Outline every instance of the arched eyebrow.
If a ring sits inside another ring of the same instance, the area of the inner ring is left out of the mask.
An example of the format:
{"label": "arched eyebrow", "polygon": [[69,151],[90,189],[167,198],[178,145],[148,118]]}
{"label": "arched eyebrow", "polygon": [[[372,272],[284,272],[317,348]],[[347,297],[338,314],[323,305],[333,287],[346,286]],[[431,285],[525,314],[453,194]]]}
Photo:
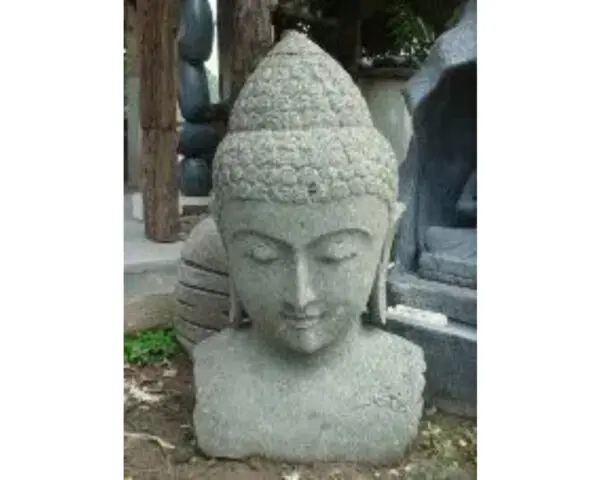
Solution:
{"label": "arched eyebrow", "polygon": [[[363,228],[357,227],[347,228],[332,231],[320,236],[310,241],[307,246],[309,248],[313,248],[319,244],[327,241],[339,236],[360,236],[364,240],[370,240],[372,236],[371,232]],[[235,241],[240,238],[252,236],[260,239],[264,241],[273,243],[280,247],[280,248],[294,250],[296,247],[283,240],[274,238],[252,229],[241,229],[233,233],[232,240]]]}
{"label": "arched eyebrow", "polygon": [[262,233],[258,231],[250,229],[240,229],[242,230],[235,231],[232,236],[232,240],[235,241],[240,238],[247,237],[256,237],[264,241],[273,243],[282,248],[287,249],[292,249],[293,246],[282,240],[273,238]]}
{"label": "arched eyebrow", "polygon": [[342,229],[330,232],[315,239],[309,243],[308,247],[313,247],[319,244],[327,241],[339,236],[357,236],[362,237],[363,240],[370,240],[372,237],[372,233],[365,229],[357,227],[352,228]]}

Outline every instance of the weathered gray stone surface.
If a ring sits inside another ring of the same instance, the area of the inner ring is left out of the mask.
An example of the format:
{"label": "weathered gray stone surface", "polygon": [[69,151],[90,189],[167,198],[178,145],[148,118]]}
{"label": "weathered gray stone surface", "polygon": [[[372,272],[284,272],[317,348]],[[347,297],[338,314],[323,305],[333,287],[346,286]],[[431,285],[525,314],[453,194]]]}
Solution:
{"label": "weathered gray stone surface", "polygon": [[438,85],[444,75],[452,68],[475,61],[477,56],[477,0],[467,0],[459,22],[452,28],[439,37],[424,64],[410,80],[405,96],[411,110],[415,111],[425,100]]}
{"label": "weathered gray stone surface", "polygon": [[476,229],[463,229],[432,226],[425,231],[425,244],[427,251],[422,252],[419,258],[418,272],[420,276],[444,283],[477,289],[477,234]]}
{"label": "weathered gray stone surface", "polygon": [[201,65],[209,59],[212,52],[215,30],[214,25],[213,14],[208,0],[181,0],[180,17],[180,23],[178,35],[178,51],[181,58],[192,65]]}
{"label": "weathered gray stone surface", "polygon": [[211,293],[203,291],[199,288],[195,291],[178,283],[175,288],[175,296],[177,300],[177,312],[180,318],[188,322],[205,328],[220,329],[228,326],[228,313],[230,301],[228,296]]}
{"label": "weathered gray stone surface", "polygon": [[[395,268],[390,274],[389,283],[404,282],[411,274],[440,283],[477,290],[477,184],[476,180],[477,160],[477,114],[476,1],[470,0],[466,5],[461,19],[456,26],[441,36],[436,42],[427,60],[419,72],[412,77],[406,87],[407,104],[412,111],[414,131],[406,161],[400,165],[399,200],[407,205],[407,210],[399,225],[395,249]],[[451,305],[452,299],[447,297],[439,304],[447,309],[440,311],[450,317],[461,307]],[[452,317],[460,321],[469,321],[464,318]]]}
{"label": "weathered gray stone surface", "polygon": [[299,462],[347,460],[381,463],[397,461],[415,438],[422,410],[425,364],[421,347],[379,328],[386,320],[385,284],[391,244],[403,206],[397,202],[397,161],[390,145],[374,126],[361,93],[344,69],[302,34],[290,31],[263,60],[240,93],[230,117],[228,133],[218,147],[213,164],[214,186],[211,210],[227,253],[230,279],[230,319],[233,325],[199,343],[194,350],[194,375],[197,392],[194,423],[198,447],[209,455],[238,458],[255,455]]}
{"label": "weathered gray stone surface", "polygon": [[395,276],[393,281],[387,283],[388,301],[390,305],[403,304],[417,308],[443,313],[453,319],[459,319],[463,322],[475,326],[477,317],[477,292],[473,289],[427,280],[414,275],[407,274]]}
{"label": "weathered gray stone surface", "polygon": [[206,270],[212,271],[226,275],[228,271],[227,256],[215,223],[213,218],[209,216],[201,220],[191,231],[182,249],[181,258],[186,261],[190,262]]}
{"label": "weathered gray stone surface", "polygon": [[195,345],[203,341],[213,334],[217,332],[217,330],[201,327],[184,320],[180,317],[176,317],[173,323],[177,339],[184,348],[188,355],[192,356]]}
{"label": "weathered gray stone surface", "polygon": [[[187,262],[182,259],[179,269],[179,283],[184,286],[191,288],[201,288],[206,291],[224,295],[229,295],[229,279],[227,274],[220,274],[204,269],[197,264]],[[205,244],[199,244],[197,248],[202,248]]]}
{"label": "weathered gray stone surface", "polygon": [[425,398],[426,403],[435,405],[440,409],[447,412],[467,416],[477,416],[477,344],[476,331],[471,327],[453,322],[441,326],[415,322],[407,322],[393,314],[389,314],[386,329],[419,345],[423,348],[427,364]]}
{"label": "weathered gray stone surface", "polygon": [[423,371],[425,366],[421,349],[400,337],[379,330],[363,328],[352,333],[359,337],[355,341],[343,343],[338,351],[329,353],[327,357],[306,358],[302,361],[290,356],[269,352],[254,330],[225,330],[210,337],[195,347],[195,381],[198,386],[194,423],[201,450],[211,456],[240,458],[255,455],[298,462],[337,460],[389,463],[398,460],[416,435],[422,408]]}
{"label": "weathered gray stone surface", "polygon": [[399,201],[406,204],[406,211],[399,224],[395,245],[394,266],[388,278],[389,303],[401,303],[442,313],[449,318],[448,325],[442,328],[408,322],[390,317],[386,328],[415,342],[424,349],[428,366],[426,396],[442,408],[474,414],[476,407],[477,246],[477,38],[476,26],[477,8],[475,0],[468,0],[458,24],[439,38],[422,68],[409,80],[405,93],[407,104],[412,114],[414,132],[406,159],[401,165],[399,175]]}
{"label": "weathered gray stone surface", "polygon": [[175,334],[176,338],[179,343],[183,348],[187,354],[191,356],[195,347],[196,343],[192,341],[187,337],[181,334],[179,330],[175,330]]}
{"label": "weathered gray stone surface", "polygon": [[229,310],[230,306],[229,289],[229,280],[226,254],[214,221],[211,217],[204,217],[192,230],[182,249],[177,281],[174,292],[176,312],[178,320],[175,324],[175,330],[178,336],[186,340],[182,343],[190,353],[193,345],[205,339],[208,332],[219,330],[229,325]]}
{"label": "weathered gray stone surface", "polygon": [[[263,129],[269,132],[285,132],[292,136],[292,130],[305,128],[358,127],[372,129],[372,121],[365,101],[356,86],[352,84],[352,92],[347,88],[338,88],[340,80],[348,85],[350,78],[335,60],[314,43],[305,42],[301,47],[295,39],[301,34],[290,30],[287,34],[291,39],[284,39],[273,47],[261,63],[261,73],[249,76],[240,94],[241,99],[236,102],[232,109],[229,125],[229,132],[238,132],[249,131],[255,134]],[[289,141],[289,146],[293,148],[293,143]]]}

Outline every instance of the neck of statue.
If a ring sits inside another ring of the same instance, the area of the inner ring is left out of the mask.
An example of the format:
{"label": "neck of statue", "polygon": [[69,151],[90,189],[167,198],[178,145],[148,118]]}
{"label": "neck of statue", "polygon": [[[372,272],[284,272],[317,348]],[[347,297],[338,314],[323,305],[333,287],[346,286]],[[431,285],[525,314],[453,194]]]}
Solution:
{"label": "neck of statue", "polygon": [[354,343],[358,338],[363,327],[360,319],[356,319],[348,322],[348,328],[343,331],[333,342],[312,353],[299,352],[286,347],[277,342],[273,341],[262,333],[260,329],[252,327],[249,333],[258,349],[265,355],[271,358],[282,366],[287,365],[295,369],[302,367],[307,369],[316,368],[322,368],[324,364],[342,362],[347,355],[351,354]]}

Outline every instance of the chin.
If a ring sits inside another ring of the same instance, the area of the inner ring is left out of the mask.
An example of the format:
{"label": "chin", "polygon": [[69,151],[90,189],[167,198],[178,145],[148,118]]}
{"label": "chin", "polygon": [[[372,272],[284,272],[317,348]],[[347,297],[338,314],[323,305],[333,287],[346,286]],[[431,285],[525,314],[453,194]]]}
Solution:
{"label": "chin", "polygon": [[315,353],[323,349],[326,345],[321,343],[315,344],[310,344],[306,343],[302,344],[295,343],[293,344],[289,344],[288,347],[289,348],[297,353],[306,355],[310,355]]}
{"label": "chin", "polygon": [[283,343],[287,346],[287,348],[297,353],[307,355],[313,354],[324,349],[331,344],[330,340],[314,334],[314,332],[304,332],[300,335],[296,334],[292,336],[292,338],[289,337],[282,339]]}

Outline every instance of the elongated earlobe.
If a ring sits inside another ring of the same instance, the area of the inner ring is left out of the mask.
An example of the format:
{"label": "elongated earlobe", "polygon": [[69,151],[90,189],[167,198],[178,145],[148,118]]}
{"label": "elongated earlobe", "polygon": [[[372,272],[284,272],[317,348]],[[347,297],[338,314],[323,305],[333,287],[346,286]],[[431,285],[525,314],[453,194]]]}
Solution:
{"label": "elongated earlobe", "polygon": [[387,255],[382,255],[382,260],[379,265],[378,269],[367,307],[367,311],[365,320],[367,323],[379,326],[384,326],[386,323],[387,302],[386,293],[387,269],[389,261],[389,250]]}
{"label": "elongated earlobe", "polygon": [[243,307],[239,299],[233,280],[230,277],[230,300],[229,321],[230,325],[235,329],[241,328],[247,325],[248,323]]}
{"label": "elongated earlobe", "polygon": [[365,322],[382,327],[386,324],[387,304],[387,294],[386,290],[387,276],[392,245],[395,237],[397,225],[402,214],[405,210],[404,204],[395,204],[391,214],[389,229],[388,229],[382,250],[381,258],[378,267],[372,291],[367,306]]}
{"label": "elongated earlobe", "polygon": [[[229,279],[229,307],[228,320],[229,326],[235,329],[238,329],[243,327],[249,325],[249,321],[239,298],[233,279],[230,274]],[[219,222],[215,219],[215,220],[221,239],[224,239]],[[222,244],[227,256],[227,244],[223,241]],[[212,196],[210,207],[213,208]]]}

